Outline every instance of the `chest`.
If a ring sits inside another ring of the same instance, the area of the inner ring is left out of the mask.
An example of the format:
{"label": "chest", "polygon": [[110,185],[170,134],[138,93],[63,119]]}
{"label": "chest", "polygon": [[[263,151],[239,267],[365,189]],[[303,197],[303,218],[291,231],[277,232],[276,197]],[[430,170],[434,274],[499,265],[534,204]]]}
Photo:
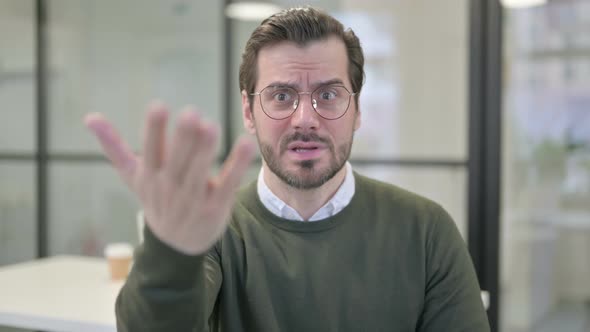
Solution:
{"label": "chest", "polygon": [[[342,331],[344,326],[356,326],[357,330],[366,330],[381,324],[412,327],[419,317],[424,297],[424,278],[417,254],[405,245],[390,243],[372,235],[357,234],[353,236],[341,235],[335,238],[326,234],[314,236],[294,236],[290,234],[274,233],[261,238],[246,238],[225,246],[222,261],[223,278],[222,289],[224,295],[229,295],[247,307],[248,316],[266,321],[275,320],[279,317],[307,317],[314,322],[322,321],[326,331]],[[309,330],[310,326],[300,326],[301,330]]]}

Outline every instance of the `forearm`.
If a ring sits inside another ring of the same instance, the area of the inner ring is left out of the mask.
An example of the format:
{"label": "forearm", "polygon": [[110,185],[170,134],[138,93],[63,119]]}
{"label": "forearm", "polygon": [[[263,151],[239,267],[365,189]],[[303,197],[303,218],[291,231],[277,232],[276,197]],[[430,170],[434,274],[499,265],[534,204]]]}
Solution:
{"label": "forearm", "polygon": [[[117,299],[116,308],[118,331],[123,332],[146,331],[207,331],[207,322],[212,310],[220,279],[217,275],[207,277],[205,273],[215,273],[217,269],[205,269],[205,265],[213,263],[208,255],[190,256],[181,254],[157,239],[147,228],[144,242],[136,252],[134,266],[128,278]],[[211,296],[211,292],[216,293]]]}

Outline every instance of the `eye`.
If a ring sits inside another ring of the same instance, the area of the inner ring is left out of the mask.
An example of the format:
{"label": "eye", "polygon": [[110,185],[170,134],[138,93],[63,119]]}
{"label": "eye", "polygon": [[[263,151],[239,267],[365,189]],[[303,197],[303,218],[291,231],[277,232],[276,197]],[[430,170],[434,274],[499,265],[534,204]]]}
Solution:
{"label": "eye", "polygon": [[325,101],[331,101],[337,98],[339,94],[337,88],[331,88],[327,87],[322,89],[318,91],[318,96],[320,100]]}
{"label": "eye", "polygon": [[270,89],[268,92],[268,96],[270,100],[274,103],[288,103],[293,101],[294,97],[294,92],[287,88],[273,88],[275,89]]}
{"label": "eye", "polygon": [[291,96],[287,93],[283,92],[279,93],[276,93],[273,98],[275,101],[280,102],[285,102],[291,100]]}

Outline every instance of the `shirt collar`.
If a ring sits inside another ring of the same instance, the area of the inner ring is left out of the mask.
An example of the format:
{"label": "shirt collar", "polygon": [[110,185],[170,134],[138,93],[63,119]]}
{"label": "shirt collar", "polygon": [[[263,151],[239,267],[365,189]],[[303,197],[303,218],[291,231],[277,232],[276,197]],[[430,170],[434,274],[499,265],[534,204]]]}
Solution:
{"label": "shirt collar", "polygon": [[[349,162],[345,162],[346,172],[344,181],[332,198],[311,217],[308,221],[314,221],[324,219],[332,216],[338,213],[348,205],[354,195],[355,189],[355,183],[352,168]],[[263,168],[261,168],[257,182],[257,189],[259,198],[265,207],[274,214],[282,218],[299,221],[303,221],[303,219],[296,210],[291,207],[275,195],[265,183],[263,175]]]}

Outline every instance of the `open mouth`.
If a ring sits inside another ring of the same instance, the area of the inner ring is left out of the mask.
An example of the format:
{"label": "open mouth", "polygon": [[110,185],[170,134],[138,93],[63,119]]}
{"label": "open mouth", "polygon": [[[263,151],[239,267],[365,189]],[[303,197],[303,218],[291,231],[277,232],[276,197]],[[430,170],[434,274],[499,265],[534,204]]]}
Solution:
{"label": "open mouth", "polygon": [[314,142],[295,141],[288,144],[287,149],[294,151],[306,151],[319,149],[323,147],[322,143]]}
{"label": "open mouth", "polygon": [[291,151],[298,152],[307,152],[319,149],[317,147],[307,148],[299,148],[295,147],[297,148],[292,148]]}
{"label": "open mouth", "polygon": [[310,142],[296,141],[291,143],[287,146],[287,150],[294,156],[298,159],[312,159],[319,158],[323,150],[325,150],[325,145],[318,142]]}

